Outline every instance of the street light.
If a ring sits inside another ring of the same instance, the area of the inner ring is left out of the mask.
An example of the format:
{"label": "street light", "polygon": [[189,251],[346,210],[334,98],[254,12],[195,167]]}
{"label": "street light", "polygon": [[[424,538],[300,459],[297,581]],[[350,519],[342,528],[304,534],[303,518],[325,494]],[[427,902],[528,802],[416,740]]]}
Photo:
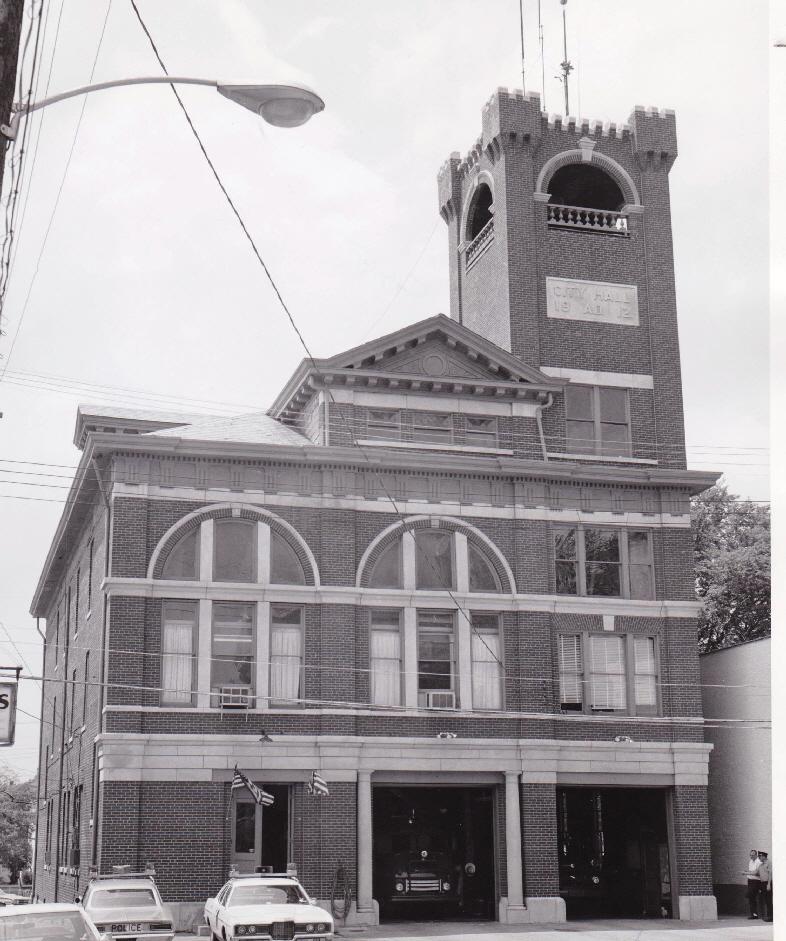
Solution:
{"label": "street light", "polygon": [[295,127],[303,125],[315,114],[324,110],[324,103],[318,95],[304,86],[276,85],[237,85],[223,84],[214,80],[169,76],[157,76],[122,79],[83,86],[27,104],[16,103],[12,108],[13,114],[9,125],[0,125],[0,131],[8,138],[15,140],[22,117],[51,104],[95,91],[122,86],[146,84],[187,84],[213,87],[221,94],[240,105],[260,115],[266,122],[278,127]]}

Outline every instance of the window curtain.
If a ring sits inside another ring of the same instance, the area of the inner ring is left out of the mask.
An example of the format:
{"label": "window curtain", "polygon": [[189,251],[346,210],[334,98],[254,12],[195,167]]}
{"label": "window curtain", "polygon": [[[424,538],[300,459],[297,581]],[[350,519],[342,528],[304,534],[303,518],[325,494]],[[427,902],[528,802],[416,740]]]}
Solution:
{"label": "window curtain", "polygon": [[624,649],[623,638],[619,636],[606,637],[594,635],[590,637],[592,708],[605,710],[626,709],[626,686]]}
{"label": "window curtain", "polygon": [[401,706],[401,647],[399,630],[375,629],[370,633],[371,684],[371,701],[373,705]]}
{"label": "window curtain", "polygon": [[634,636],[634,680],[635,702],[637,706],[657,706],[657,699],[656,679],[657,673],[655,651],[655,641],[653,637]]}
{"label": "window curtain", "polygon": [[301,653],[301,626],[274,625],[271,634],[271,654],[270,699],[276,701],[288,701],[300,699]]}
{"label": "window curtain", "polygon": [[502,709],[500,638],[498,633],[478,633],[473,631],[471,638],[472,662],[472,687],[473,709]]}
{"label": "window curtain", "polygon": [[163,628],[162,647],[161,702],[168,704],[181,704],[190,705],[192,701],[193,647],[193,623],[189,621],[166,620]]}

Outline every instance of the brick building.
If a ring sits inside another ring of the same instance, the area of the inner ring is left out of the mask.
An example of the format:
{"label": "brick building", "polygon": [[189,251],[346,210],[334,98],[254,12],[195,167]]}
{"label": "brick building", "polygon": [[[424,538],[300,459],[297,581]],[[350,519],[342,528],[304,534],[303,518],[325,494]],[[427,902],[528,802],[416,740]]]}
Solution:
{"label": "brick building", "polygon": [[[349,919],[369,923],[392,910],[421,915],[437,896],[450,901],[439,910],[521,923],[589,914],[714,918],[707,812],[708,747],[702,728],[688,499],[716,477],[686,469],[667,177],[676,154],[674,115],[636,108],[629,127],[548,120],[536,97],[498,91],[483,111],[483,135],[465,158],[453,154],[439,174],[440,210],[450,230],[451,310],[329,359],[302,362],[268,413],[228,419],[109,409],[79,410],[75,441],[83,456],[35,597],[32,613],[48,622],[36,893],[48,901],[77,895],[91,865],[155,863],[163,892],[185,923],[220,886],[229,868],[295,863],[310,894],[330,901],[338,868],[344,866],[355,897]],[[235,764],[276,798],[264,809],[230,786]],[[311,797],[306,786],[315,769],[328,781],[329,797]]]}

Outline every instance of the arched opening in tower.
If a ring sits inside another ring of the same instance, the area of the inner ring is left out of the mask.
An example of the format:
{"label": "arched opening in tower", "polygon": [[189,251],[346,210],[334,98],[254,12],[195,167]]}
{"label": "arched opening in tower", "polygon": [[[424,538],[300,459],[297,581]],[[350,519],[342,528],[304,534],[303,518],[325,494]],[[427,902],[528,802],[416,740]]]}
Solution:
{"label": "arched opening in tower", "polygon": [[620,187],[609,175],[598,167],[582,163],[564,165],[552,175],[549,187],[551,195],[549,200],[551,204],[609,211],[620,211],[626,202]]}
{"label": "arched opening in tower", "polygon": [[493,199],[491,190],[487,184],[483,183],[478,186],[468,215],[467,236],[469,241],[473,241],[492,218],[491,210]]}

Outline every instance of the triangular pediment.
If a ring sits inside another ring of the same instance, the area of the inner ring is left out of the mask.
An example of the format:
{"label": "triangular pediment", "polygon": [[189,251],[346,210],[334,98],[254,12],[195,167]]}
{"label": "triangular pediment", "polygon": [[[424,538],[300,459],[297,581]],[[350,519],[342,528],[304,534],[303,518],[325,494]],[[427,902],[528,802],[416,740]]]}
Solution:
{"label": "triangular pediment", "polygon": [[528,382],[538,384],[549,384],[551,380],[535,368],[524,364],[510,353],[444,315],[438,315],[330,358],[321,362],[333,368],[367,370],[432,378],[456,378],[497,381]]}
{"label": "triangular pediment", "polygon": [[498,378],[497,374],[477,361],[473,361],[463,353],[448,346],[444,339],[435,337],[419,344],[415,347],[376,361],[367,368],[376,371],[389,373],[427,376],[431,378],[453,378],[491,380]]}

